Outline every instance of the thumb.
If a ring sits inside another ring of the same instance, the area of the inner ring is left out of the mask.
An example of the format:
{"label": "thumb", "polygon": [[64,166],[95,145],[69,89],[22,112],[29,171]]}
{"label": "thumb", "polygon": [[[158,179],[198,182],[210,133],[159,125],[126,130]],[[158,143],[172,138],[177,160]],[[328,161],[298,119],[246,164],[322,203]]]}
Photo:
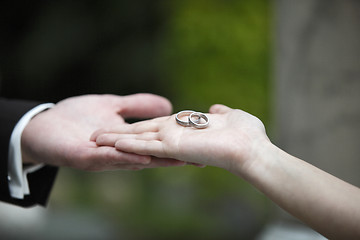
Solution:
{"label": "thumb", "polygon": [[216,105],[212,105],[209,110],[209,113],[216,114],[216,113],[219,114],[223,114],[228,112],[232,110],[232,109],[224,105],[220,104],[214,104]]}
{"label": "thumb", "polygon": [[151,118],[163,116],[171,114],[172,110],[172,106],[170,102],[165,98],[157,95],[151,94],[139,93],[141,94],[135,94],[122,97],[122,100],[119,107],[120,109],[119,113],[122,117],[127,118]]}

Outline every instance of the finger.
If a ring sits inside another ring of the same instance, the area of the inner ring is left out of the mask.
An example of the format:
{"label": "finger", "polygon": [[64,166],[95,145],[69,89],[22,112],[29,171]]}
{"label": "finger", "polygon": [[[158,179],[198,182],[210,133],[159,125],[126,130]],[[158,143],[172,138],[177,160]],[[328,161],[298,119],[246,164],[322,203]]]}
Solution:
{"label": "finger", "polygon": [[92,133],[92,135],[90,137],[90,141],[94,141],[95,142],[98,136],[102,134],[104,134],[108,132],[106,129],[102,128],[103,129],[99,129]]}
{"label": "finger", "polygon": [[232,109],[224,105],[220,104],[216,104],[212,106],[211,106],[209,110],[210,113],[215,114],[221,114],[226,113],[232,110]]}
{"label": "finger", "polygon": [[100,163],[104,163],[108,165],[112,165],[121,163],[122,164],[149,164],[151,160],[152,159],[148,156],[144,155],[140,155],[128,152],[119,151],[112,147],[105,146],[101,146],[96,148],[96,152],[93,159],[97,159]]}
{"label": "finger", "polygon": [[123,152],[117,150],[113,147],[96,147],[89,151],[76,161],[69,164],[68,166],[78,169],[89,171],[101,171],[110,170],[114,168],[113,166],[119,164],[129,164],[144,165],[149,164],[151,160],[151,156],[139,155],[131,153]]}
{"label": "finger", "polygon": [[159,158],[152,156],[151,159],[151,163],[145,166],[147,168],[167,167],[180,166],[185,166],[186,164],[186,162],[173,159],[169,158]]}
{"label": "finger", "polygon": [[126,126],[128,127],[124,130],[128,133],[137,134],[148,132],[158,132],[160,127],[162,123],[168,119],[168,117],[163,117],[161,118],[157,118],[149,120],[147,120],[139,122],[132,124]]}
{"label": "finger", "polygon": [[90,140],[93,141],[98,141],[96,140],[100,135],[108,133],[127,134],[137,134],[147,132],[156,132],[159,130],[159,126],[160,122],[164,121],[166,119],[159,118],[157,119],[148,120],[140,122],[139,122],[132,124],[123,124],[116,126],[108,128],[99,129],[97,130],[91,135]]}
{"label": "finger", "polygon": [[107,133],[99,135],[96,139],[96,144],[99,146],[110,146],[114,147],[116,142],[117,141],[121,139],[129,139],[148,140],[146,141],[153,140],[159,140],[159,134],[154,132],[144,132],[146,133],[138,134],[119,134]]}
{"label": "finger", "polygon": [[127,139],[120,139],[115,143],[115,147],[117,150],[142,155],[149,155],[154,156],[160,158],[166,158],[168,157],[163,150],[163,147],[161,142],[156,140],[146,141],[147,140]]}
{"label": "finger", "polygon": [[147,94],[141,93],[143,94],[137,94],[125,96],[121,98],[121,101],[119,101],[119,105],[120,109],[119,114],[125,118],[152,118],[171,114],[172,110],[172,106],[170,102],[165,98],[157,95],[151,94]]}
{"label": "finger", "polygon": [[[115,146],[115,142],[119,139],[121,135],[119,134],[105,133],[96,137],[95,141],[98,146],[110,146],[114,147]],[[127,134],[126,134],[127,136],[129,135]],[[125,137],[124,135],[123,137]]]}
{"label": "finger", "polygon": [[145,165],[141,164],[119,164],[115,166],[113,166],[120,170],[139,170],[151,168],[168,167],[173,167],[182,166],[186,165],[186,163],[182,161],[176,160],[175,159],[161,158],[151,157],[151,161],[150,163]]}
{"label": "finger", "polygon": [[187,162],[187,165],[191,165],[201,168],[203,168],[207,166],[203,164],[195,163]]}

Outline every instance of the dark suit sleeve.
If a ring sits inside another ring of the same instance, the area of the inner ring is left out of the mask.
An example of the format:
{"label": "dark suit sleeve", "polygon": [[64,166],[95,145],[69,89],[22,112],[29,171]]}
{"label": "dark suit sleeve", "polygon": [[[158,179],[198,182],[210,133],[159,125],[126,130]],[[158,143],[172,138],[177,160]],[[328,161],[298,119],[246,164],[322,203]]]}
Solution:
{"label": "dark suit sleeve", "polygon": [[50,166],[46,166],[36,172],[28,174],[28,179],[30,191],[30,195],[26,195],[24,199],[15,199],[11,197],[9,192],[7,172],[8,164],[8,156],[9,142],[12,131],[19,119],[28,111],[40,103],[18,100],[9,100],[0,98],[0,201],[6,202],[20,206],[29,207],[37,204],[45,206],[55,179],[58,169],[57,167]]}

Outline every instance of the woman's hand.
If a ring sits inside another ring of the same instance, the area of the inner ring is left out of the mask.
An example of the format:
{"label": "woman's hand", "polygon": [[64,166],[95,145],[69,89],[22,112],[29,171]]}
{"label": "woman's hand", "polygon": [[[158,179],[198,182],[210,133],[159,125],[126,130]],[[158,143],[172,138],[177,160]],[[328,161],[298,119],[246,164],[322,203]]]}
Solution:
{"label": "woman's hand", "polygon": [[141,155],[148,155],[160,158],[170,158],[188,162],[215,166],[223,168],[233,172],[240,173],[256,158],[258,146],[265,142],[269,142],[265,132],[264,126],[259,119],[241,110],[234,110],[223,105],[215,105],[210,108],[208,116],[210,122],[208,127],[204,129],[198,129],[191,127],[184,127],[177,124],[174,115],[141,122],[125,126],[108,128],[100,130],[94,133],[91,138],[100,146],[115,146],[117,150],[130,153],[135,153]]}

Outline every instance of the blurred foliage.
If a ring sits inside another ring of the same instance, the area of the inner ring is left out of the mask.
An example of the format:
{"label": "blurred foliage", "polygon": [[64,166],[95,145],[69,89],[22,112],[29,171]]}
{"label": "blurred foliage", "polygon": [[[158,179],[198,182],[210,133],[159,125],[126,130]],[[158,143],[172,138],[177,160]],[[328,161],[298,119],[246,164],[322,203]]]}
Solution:
{"label": "blurred foliage", "polygon": [[[242,1],[238,0],[201,0],[197,1],[183,0],[164,1],[126,0],[108,0],[104,1],[60,1],[56,2],[40,1],[32,5],[23,0],[23,8],[7,0],[17,15],[2,9],[3,18],[12,23],[8,29],[3,28],[2,47],[1,68],[3,81],[2,96],[54,101],[77,94],[100,93],[128,94],[138,92],[153,92],[167,97],[174,103],[174,110],[192,109],[206,112],[213,103],[221,103],[250,112],[269,124],[270,28],[270,2],[265,0]],[[52,208],[63,209],[78,208],[99,213],[113,220],[121,236],[127,239],[252,239],[262,226],[271,212],[271,206],[264,196],[239,178],[221,169],[207,167],[203,169],[188,166],[181,168],[157,169],[129,172],[87,173],[69,169],[62,169],[51,197]]]}
{"label": "blurred foliage", "polygon": [[166,81],[170,82],[175,98],[176,108],[197,108],[206,112],[210,103],[221,103],[249,111],[267,122],[269,118],[268,110],[269,106],[268,84],[269,72],[270,29],[269,2],[264,0],[248,1],[238,1],[234,0],[224,1],[217,0],[205,1],[173,1],[168,5],[172,10],[172,14],[166,24],[162,39],[160,40],[161,64],[160,73]]}

